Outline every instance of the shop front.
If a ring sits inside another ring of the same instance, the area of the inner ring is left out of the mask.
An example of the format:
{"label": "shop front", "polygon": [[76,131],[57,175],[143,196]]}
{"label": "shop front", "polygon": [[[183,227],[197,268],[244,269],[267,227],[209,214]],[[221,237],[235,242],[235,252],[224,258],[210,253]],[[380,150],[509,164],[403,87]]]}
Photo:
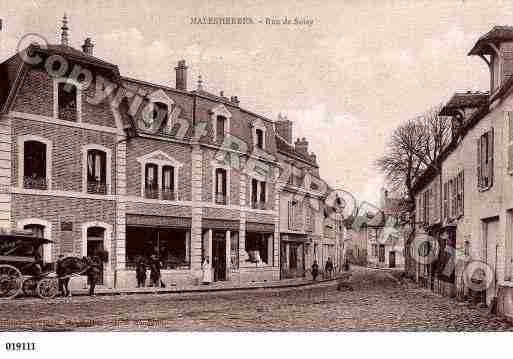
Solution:
{"label": "shop front", "polygon": [[306,235],[299,234],[281,233],[280,244],[280,273],[281,279],[303,277],[306,275],[306,263],[305,263],[307,247],[309,243]]}
{"label": "shop front", "polygon": [[[183,217],[153,216],[147,215],[127,214],[125,254],[125,271],[119,277],[122,286],[133,287],[137,285],[135,274],[136,265],[141,261],[149,265],[151,261],[157,259],[160,263],[162,280],[165,285],[188,284],[192,283],[193,279],[190,272],[191,266],[191,219]],[[149,285],[149,269],[147,275],[147,285]]]}
{"label": "shop front", "polygon": [[202,249],[202,264],[208,259],[212,269],[214,281],[226,281],[231,279],[231,272],[238,270],[239,264],[239,236],[240,222],[235,220],[225,220],[204,218],[202,221],[203,232]]}

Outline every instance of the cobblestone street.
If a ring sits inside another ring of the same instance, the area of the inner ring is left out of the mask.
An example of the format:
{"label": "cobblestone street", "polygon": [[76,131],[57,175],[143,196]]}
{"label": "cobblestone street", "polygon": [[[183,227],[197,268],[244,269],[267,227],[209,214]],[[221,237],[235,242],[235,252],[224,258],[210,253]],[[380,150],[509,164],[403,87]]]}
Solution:
{"label": "cobblestone street", "polygon": [[20,299],[0,303],[1,320],[0,330],[46,330],[50,331],[83,330],[159,330],[182,331],[337,331],[491,331],[512,330],[511,324],[488,314],[487,309],[481,309],[427,292],[410,285],[399,285],[388,273],[369,269],[356,269],[352,280],[354,291],[336,291],[336,284],[330,283],[294,289],[280,289],[222,293],[139,295],[60,298],[45,302],[38,299]]}

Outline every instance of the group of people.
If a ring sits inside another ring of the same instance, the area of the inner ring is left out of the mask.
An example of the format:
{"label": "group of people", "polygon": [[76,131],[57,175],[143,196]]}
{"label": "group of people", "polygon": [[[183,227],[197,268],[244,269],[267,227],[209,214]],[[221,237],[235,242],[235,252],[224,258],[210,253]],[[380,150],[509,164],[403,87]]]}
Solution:
{"label": "group of people", "polygon": [[[325,264],[324,273],[325,278],[332,279],[334,275],[335,270],[334,265],[330,257],[329,256]],[[315,281],[319,274],[319,266],[316,259],[314,261],[311,268],[311,272],[313,280]],[[344,264],[344,270],[349,271],[349,264],[347,260]]]}
{"label": "group of people", "polygon": [[141,259],[136,263],[136,270],[137,288],[146,287],[147,272],[148,267],[150,271],[150,287],[166,287],[161,279],[161,270],[162,266],[160,261],[156,255],[152,255],[148,261]]}

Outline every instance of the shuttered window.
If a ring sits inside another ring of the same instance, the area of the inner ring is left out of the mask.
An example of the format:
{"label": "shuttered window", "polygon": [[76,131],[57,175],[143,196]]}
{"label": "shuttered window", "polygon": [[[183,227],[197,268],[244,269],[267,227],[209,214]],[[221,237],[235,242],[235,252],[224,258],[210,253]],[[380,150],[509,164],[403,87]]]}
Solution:
{"label": "shuttered window", "polygon": [[477,181],[479,189],[485,189],[490,188],[493,184],[493,179],[494,175],[493,171],[494,165],[494,133],[493,128],[485,133],[478,139],[477,144]]}
{"label": "shuttered window", "polygon": [[447,182],[446,181],[443,185],[443,216],[445,220],[449,219],[449,183]]}

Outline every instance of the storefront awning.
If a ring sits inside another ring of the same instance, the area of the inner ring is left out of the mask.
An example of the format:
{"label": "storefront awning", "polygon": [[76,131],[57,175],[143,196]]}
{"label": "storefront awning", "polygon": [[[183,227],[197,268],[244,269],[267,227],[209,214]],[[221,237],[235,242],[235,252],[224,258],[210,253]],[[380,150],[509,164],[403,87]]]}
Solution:
{"label": "storefront awning", "polygon": [[246,225],[246,231],[255,232],[270,233],[274,233],[275,228],[274,224],[263,223],[253,222],[247,222]]}
{"label": "storefront awning", "polygon": [[202,221],[202,227],[206,229],[232,230],[238,231],[240,228],[240,222],[236,220],[225,220],[217,219],[203,218]]}
{"label": "storefront awning", "polygon": [[180,228],[184,228],[186,229],[191,228],[191,218],[183,217],[159,216],[148,215],[132,214],[127,214],[126,218],[126,222],[127,226],[138,226],[157,227]]}
{"label": "storefront awning", "polygon": [[281,233],[280,236],[281,241],[294,242],[308,243],[309,241],[308,235],[304,234],[285,233]]}

